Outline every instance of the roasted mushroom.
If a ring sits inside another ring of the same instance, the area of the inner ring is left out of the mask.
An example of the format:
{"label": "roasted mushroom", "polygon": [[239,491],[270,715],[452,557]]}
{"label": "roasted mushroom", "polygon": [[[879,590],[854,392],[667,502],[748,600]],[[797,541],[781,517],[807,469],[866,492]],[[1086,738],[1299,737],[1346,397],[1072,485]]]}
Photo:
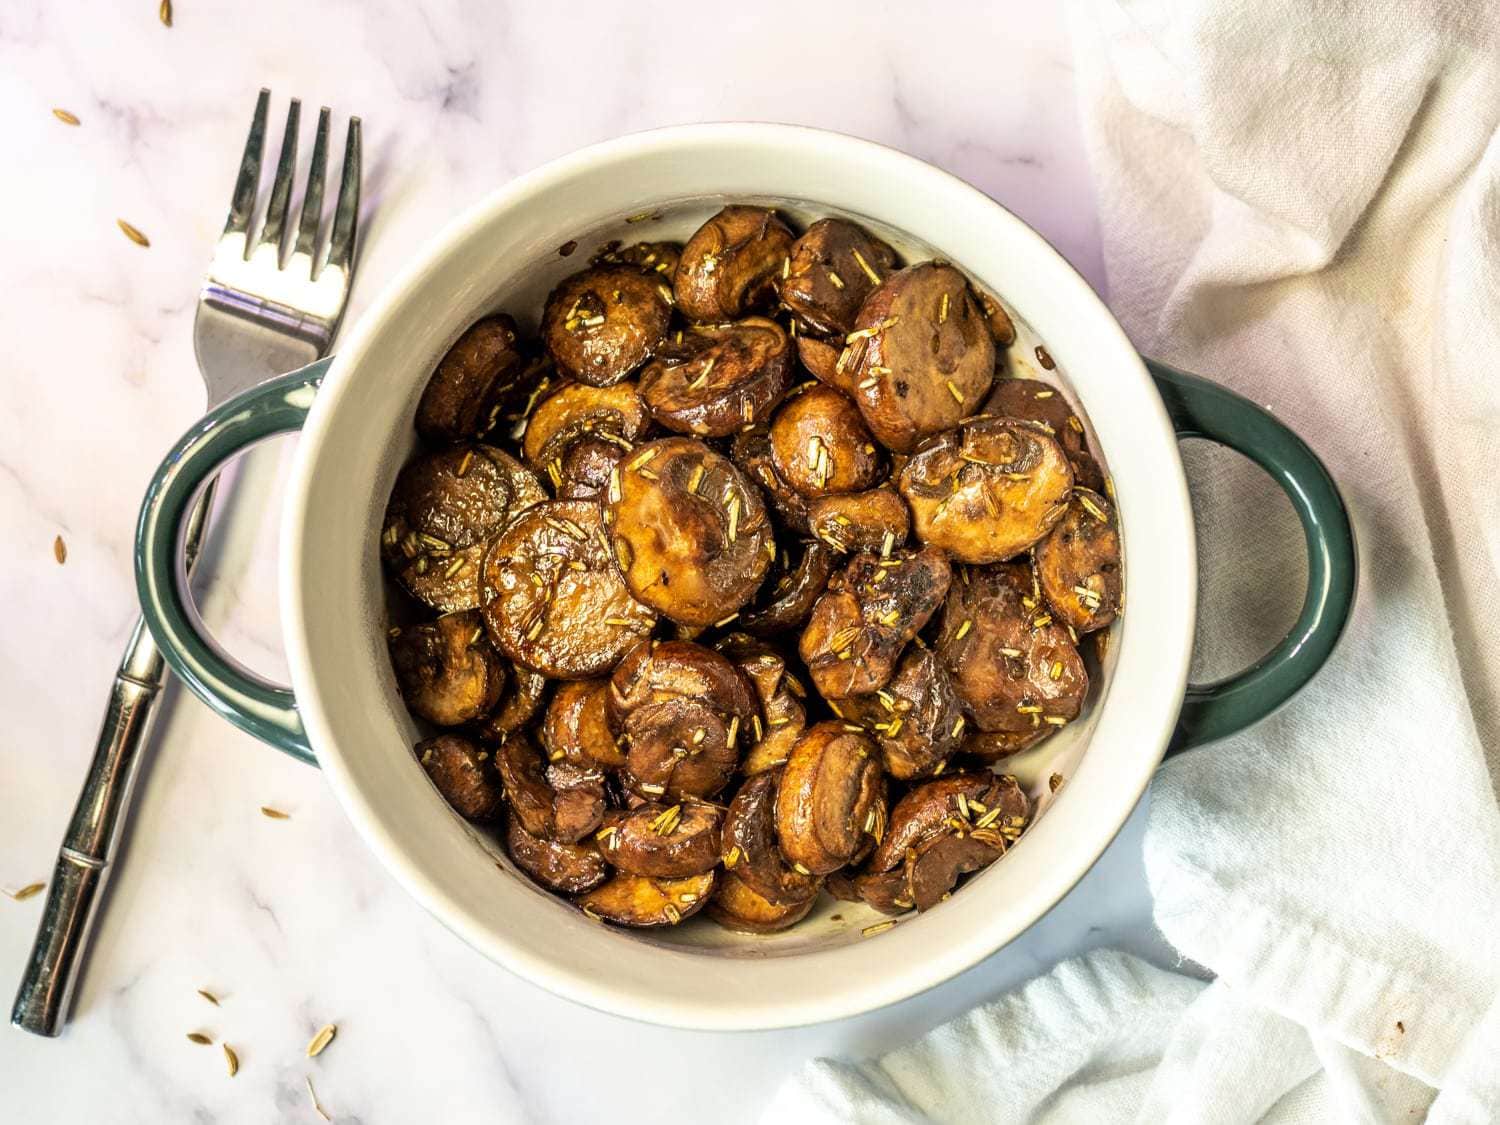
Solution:
{"label": "roasted mushroom", "polygon": [[799,644],[799,651],[821,695],[830,700],[877,691],[889,680],[902,649],[930,619],[948,592],[952,570],[943,552],[929,548],[914,552],[893,552],[888,556],[858,555],[830,580],[827,590],[817,602]]}
{"label": "roasted mushroom", "polygon": [[858,380],[848,362],[849,350],[842,337],[824,338],[798,332],[796,339],[798,357],[801,365],[816,379],[854,399]]}
{"label": "roasted mushroom", "polygon": [[1064,626],[1053,618],[1034,585],[1030,569],[1022,562],[964,569],[953,584],[943,611],[936,648],[948,668],[959,697],[974,724],[982,731],[1021,733],[1062,726],[1078,715],[1089,683],[1086,669]]}
{"label": "roasted mushroom", "polygon": [[527,376],[536,370],[519,345],[516,325],[510,317],[502,314],[481,319],[464,332],[440,360],[419,401],[414,424],[421,437],[434,442],[455,442],[474,439],[493,427],[507,404],[526,390]]}
{"label": "roasted mushroom", "polygon": [[843,335],[851,331],[862,302],[895,266],[895,251],[851,222],[836,218],[816,220],[794,244],[777,280],[777,290],[781,300],[801,321],[818,333]]}
{"label": "roasted mushroom", "polygon": [[382,554],[394,577],[410,595],[442,613],[478,608],[480,599],[478,574],[485,543],[516,515],[547,497],[537,476],[510,455],[489,445],[474,444],[450,447],[418,457],[400,471],[387,506],[381,540]]}
{"label": "roasted mushroom", "polygon": [[768,304],[774,295],[774,283],[792,246],[793,234],[769,209],[730,205],[706,222],[685,245],[675,273],[674,287],[677,304],[685,316],[700,322],[720,322],[739,318]]}
{"label": "roasted mushroom", "polygon": [[741,612],[739,624],[751,633],[763,636],[791,630],[803,624],[811,613],[814,605],[826,588],[834,567],[834,553],[822,542],[805,542],[796,546],[797,554],[793,556],[785,549],[779,553],[775,570],[766,580],[752,604]]}
{"label": "roasted mushroom", "polygon": [[882,459],[858,410],[844,395],[824,385],[812,385],[789,399],[776,414],[770,429],[770,451],[773,465],[779,477],[806,498],[833,493],[855,492],[873,487],[881,479]]}
{"label": "roasted mushroom", "polygon": [[423,768],[446,802],[462,816],[471,821],[482,822],[492,820],[501,809],[501,790],[492,769],[487,763],[489,755],[471,740],[455,734],[444,734],[417,744],[415,750]]}
{"label": "roasted mushroom", "polygon": [[547,783],[553,791],[553,838],[570,843],[582,839],[600,827],[606,811],[606,776],[602,768],[592,761],[570,761],[565,758],[553,759],[550,753],[545,773]]}
{"label": "roasted mushroom", "polygon": [[628,811],[611,811],[599,836],[599,842],[607,861],[617,869],[631,874],[663,878],[678,878],[706,873],[718,865],[720,854],[720,830],[724,813],[719,806],[697,801],[686,801],[667,805],[650,801]]}
{"label": "roasted mushroom", "polygon": [[668,347],[643,370],[640,379],[640,396],[653,417],[666,428],[682,433],[715,437],[726,436],[766,418],[785,393],[790,381],[791,355],[789,339],[779,324],[766,318],[753,317],[732,324],[699,326],[685,335],[682,342]]}
{"label": "roasted mushroom", "polygon": [[677,879],[659,879],[621,873],[581,897],[578,901],[583,913],[596,920],[631,927],[651,927],[678,924],[704,907],[715,887],[715,872]]}
{"label": "roasted mushroom", "polygon": [[[584,383],[566,383],[537,404],[531,413],[524,437],[523,452],[527,462],[539,472],[547,472],[549,466],[559,466],[572,445],[592,439],[619,447],[622,451],[630,449],[649,429],[651,420],[633,382],[623,382],[607,387],[597,387]],[[553,475],[554,487],[559,482]]]}
{"label": "roasted mushroom", "polygon": [[847,342],[852,350],[845,366],[852,365],[856,376],[856,400],[871,430],[890,450],[909,451],[925,436],[947,430],[978,409],[990,387],[995,367],[995,341],[963,275],[950,266],[927,262],[892,273],[862,304]]}
{"label": "roasted mushroom", "polygon": [[800,902],[778,905],[765,898],[731,872],[726,872],[719,875],[717,887],[706,908],[706,915],[723,927],[732,931],[757,934],[771,933],[786,929],[800,921],[810,912],[817,898],[816,891]]}
{"label": "roasted mushroom", "polygon": [[612,480],[606,503],[606,515],[618,566],[631,593],[642,602],[682,625],[706,627],[734,614],[754,595],[775,554],[770,527],[759,493],[731,462],[692,438],[670,438],[644,445],[621,465],[617,483]]}
{"label": "roasted mushroom", "polygon": [[548,352],[560,370],[573,378],[595,386],[608,386],[622,381],[654,354],[666,336],[671,316],[671,292],[663,280],[628,266],[596,266],[567,278],[550,294],[542,316],[542,330]]}
{"label": "roasted mushroom", "polygon": [[752,481],[760,487],[773,517],[782,528],[799,535],[809,534],[808,513],[808,501],[779,476],[772,460],[769,427],[758,426],[735,435],[730,448],[731,461]]}
{"label": "roasted mushroom", "polygon": [[980,289],[977,294],[979,304],[998,348],[1008,347],[1016,340],[1016,332],[1014,324],[1010,316],[998,299]]}
{"label": "roasted mushroom", "polygon": [[1043,596],[1059,620],[1081,634],[1108,626],[1117,616],[1121,592],[1120,545],[1112,505],[1104,496],[1084,489],[1075,489],[1065,516],[1035,548],[1035,568]]}
{"label": "roasted mushroom", "polygon": [[1050,725],[1040,728],[1016,732],[998,731],[992,732],[973,730],[964,737],[961,748],[963,754],[985,765],[993,765],[1022,751],[1029,748],[1054,733],[1059,728]]}
{"label": "roasted mushroom", "polygon": [[785,658],[764,642],[743,633],[734,633],[723,638],[716,647],[736,664],[753,685],[760,704],[761,715],[752,716],[752,743],[740,767],[746,775],[759,773],[784,763],[806,726],[806,710],[801,701],[806,692],[798,680],[787,672]]}
{"label": "roasted mushroom", "polygon": [[910,514],[905,500],[891,487],[883,486],[864,491],[821,496],[809,503],[809,526],[815,536],[838,552],[876,551],[905,544],[910,530]]}
{"label": "roasted mushroom", "polygon": [[623,767],[626,759],[609,724],[606,712],[609,679],[603,678],[561,683],[548,706],[542,730],[542,739],[550,759],[562,758],[575,763],[591,763],[609,769]]}
{"label": "roasted mushroom", "polygon": [[509,689],[504,692],[500,706],[479,726],[483,737],[498,741],[506,735],[527,725],[541,708],[545,699],[549,681],[542,675],[524,667],[512,664],[508,678]]}
{"label": "roasted mushroom", "polygon": [[601,770],[574,767],[563,761],[548,763],[532,741],[522,732],[515,732],[499,743],[494,753],[495,764],[504,787],[504,795],[512,813],[532,836],[572,844],[595,830],[601,822],[604,809],[603,774]]}
{"label": "roasted mushroom", "polygon": [[1070,457],[1085,451],[1084,428],[1064,394],[1055,387],[1041,380],[1022,378],[998,379],[982,410],[984,414],[1030,421],[1042,424]]}
{"label": "roasted mushroom", "polygon": [[783,906],[804,902],[816,895],[820,880],[808,871],[795,869],[782,855],[776,836],[776,797],[783,773],[781,767],[748,777],[730,804],[724,820],[722,835],[722,857],[726,870],[742,880],[770,903]]}
{"label": "roasted mushroom", "polygon": [[885,823],[885,782],[876,747],[866,735],[832,720],[811,727],[796,744],[776,787],[775,820],[780,849],[798,874],[824,875],[849,863],[866,843],[881,836]]}
{"label": "roasted mushroom", "polygon": [[606,672],[654,627],[656,613],[630,596],[615,566],[603,534],[598,504],[581,501],[549,501],[527,510],[493,541],[484,558],[482,580],[485,621],[492,639],[512,660],[554,678],[580,679]]}
{"label": "roasted mushroom", "polygon": [[593,841],[567,844],[529,834],[515,816],[508,819],[506,841],[507,851],[514,862],[531,878],[546,889],[563,894],[581,894],[595,888],[608,878],[609,869]]}
{"label": "roasted mushroom", "polygon": [[679,243],[660,241],[655,242],[641,242],[621,247],[617,243],[601,249],[592,260],[592,264],[623,264],[633,266],[645,272],[658,275],[670,285],[683,249]]}
{"label": "roasted mushroom", "polygon": [[628,450],[623,446],[605,438],[589,438],[568,445],[565,453],[556,461],[548,464],[549,479],[554,470],[557,475],[554,485],[557,499],[602,499],[612,475]]}
{"label": "roasted mushroom", "polygon": [[748,737],[752,723],[760,718],[752,686],[730,660],[712,650],[688,641],[644,642],[622,660],[611,677],[607,708],[611,722],[627,744],[627,784],[647,798],[711,797],[724,787],[739,762],[742,732]]}
{"label": "roasted mushroom", "polygon": [[973,563],[996,562],[1014,557],[1039,541],[1063,518],[1073,484],[1073,472],[1059,444],[1036,423],[982,416],[923,444],[900,473],[899,488],[910,506],[915,533],[921,541],[948,551],[955,559]]}
{"label": "roasted mushroom", "polygon": [[505,683],[504,663],[487,638],[481,616],[471,610],[443,616],[434,621],[393,629],[388,641],[391,659],[402,698],[412,712],[441,726],[451,726],[475,720],[489,713],[499,702]]}
{"label": "roasted mushroom", "polygon": [[940,659],[927,648],[914,646],[907,650],[890,682],[875,694],[850,697],[839,703],[844,719],[860,724],[876,737],[888,774],[903,781],[928,774],[958,748],[965,722],[950,676]]}

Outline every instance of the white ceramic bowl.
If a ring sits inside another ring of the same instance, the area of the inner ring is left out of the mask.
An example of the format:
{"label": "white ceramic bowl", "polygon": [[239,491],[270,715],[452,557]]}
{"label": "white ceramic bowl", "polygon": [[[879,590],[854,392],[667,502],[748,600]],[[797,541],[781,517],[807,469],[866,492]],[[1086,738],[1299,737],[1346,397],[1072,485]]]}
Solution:
{"label": "white ceramic bowl", "polygon": [[[1193,633],[1196,586],[1193,524],[1174,431],[1155,385],[1121,329],[1081,277],[1035,231],[976,189],[916,159],[866,141],[789,126],[736,124],[674,128],[626,137],[560,159],[499,189],[444,230],[347,334],[307,418],[286,500],[280,573],[283,627],[296,701],[310,743],[345,811],[383,864],[441,921],[494,961],[557,993],[599,1009],[659,1023],[713,1029],[769,1028],[845,1017],[911,996],[977,963],[1027,928],[1065,894],[1101,854],[1137,803],[1168,743],[1183,697]],[[912,260],[932,255],[952,260],[1016,312],[1022,335],[1012,355],[1022,363],[1043,340],[1107,458],[1122,519],[1126,606],[1084,716],[1012,768],[1043,798],[1044,810],[1014,850],[938,908],[869,938],[861,931],[880,917],[848,903],[826,902],[810,921],[770,938],[731,935],[706,922],[664,932],[607,929],[516,875],[494,840],[456,817],[428,782],[411,751],[417,731],[398,697],[386,653],[378,532],[393,479],[414,444],[413,411],[435,362],[474,319],[502,308],[533,325],[546,292],[606,239],[682,238],[726,201],[761,201],[797,217],[848,215],[885,236]],[[191,685],[247,727],[265,733],[275,701],[231,706],[182,653],[182,639],[149,612],[153,629]],[[1045,781],[1054,770],[1067,778],[1054,800]],[[578,254],[563,259],[557,249],[573,239]]]}

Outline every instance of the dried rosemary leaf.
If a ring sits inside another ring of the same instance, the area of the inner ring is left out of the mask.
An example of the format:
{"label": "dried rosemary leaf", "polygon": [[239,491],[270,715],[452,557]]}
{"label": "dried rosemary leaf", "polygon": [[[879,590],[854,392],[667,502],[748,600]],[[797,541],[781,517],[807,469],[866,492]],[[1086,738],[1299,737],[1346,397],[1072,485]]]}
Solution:
{"label": "dried rosemary leaf", "polygon": [[133,242],[142,247],[150,247],[150,241],[144,233],[123,219],[117,219],[117,224],[123,233]]}
{"label": "dried rosemary leaf", "polygon": [[215,1006],[219,1006],[219,1000],[214,994],[204,989],[198,989],[197,994]]}
{"label": "dried rosemary leaf", "polygon": [[61,535],[55,537],[53,548],[53,552],[57,563],[61,565],[66,562],[67,552],[67,547]]}
{"label": "dried rosemary leaf", "polygon": [[324,1121],[332,1121],[331,1117],[320,1103],[312,1084],[310,1076],[305,1076],[306,1087],[314,1110]]}
{"label": "dried rosemary leaf", "polygon": [[221,1045],[226,1061],[228,1075],[232,1077],[236,1075],[239,1068],[239,1061],[237,1056],[233,1049],[226,1043]]}
{"label": "dried rosemary leaf", "polygon": [[6,895],[16,901],[23,901],[32,897],[44,890],[46,885],[42,882],[35,882],[25,886],[14,892],[6,891]]}
{"label": "dried rosemary leaf", "polygon": [[211,1045],[213,1041],[209,1036],[199,1032],[187,1033],[187,1039],[192,1042],[199,1045]]}
{"label": "dried rosemary leaf", "polygon": [[173,12],[171,0],[161,0],[159,8],[159,17],[162,24],[169,28],[172,26],[173,18]]}
{"label": "dried rosemary leaf", "polygon": [[306,1050],[307,1057],[316,1057],[331,1043],[337,1032],[336,1025],[329,1024],[322,1027],[308,1044]]}
{"label": "dried rosemary leaf", "polygon": [[57,119],[65,124],[72,126],[80,126],[80,120],[77,116],[67,110],[60,108],[53,108],[52,113]]}
{"label": "dried rosemary leaf", "polygon": [[273,807],[261,806],[260,810],[263,815],[270,819],[283,820],[290,819],[290,814]]}

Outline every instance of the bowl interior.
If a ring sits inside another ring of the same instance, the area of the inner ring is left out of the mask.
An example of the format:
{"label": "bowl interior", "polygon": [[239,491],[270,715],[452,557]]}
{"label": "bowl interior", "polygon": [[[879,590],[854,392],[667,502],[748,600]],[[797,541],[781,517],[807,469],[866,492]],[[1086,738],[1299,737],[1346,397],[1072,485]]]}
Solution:
{"label": "bowl interior", "polygon": [[[862,142],[780,126],[666,131],[604,146],[528,176],[450,228],[431,255],[392,286],[346,341],[309,422],[286,516],[282,582],[289,665],[319,758],[355,823],[405,885],[452,927],[496,959],[564,994],[626,1014],[699,1026],[762,1026],[824,1018],[899,998],[951,975],[1021,931],[1080,877],[1128,815],[1166,741],[1185,677],[1192,608],[1192,537],[1180,467],[1161,405],[1119,329],[1080,279],[1029,228],[968,187],[916,161]],[[1012,374],[1039,374],[1036,347],[1044,342],[1057,367],[1044,375],[1067,392],[1116,479],[1131,615],[1116,626],[1083,716],[1035,749],[1006,762],[1045,813],[1013,850],[940,908],[870,938],[863,931],[884,916],[827,897],[807,920],[781,935],[730,934],[708,921],[664,931],[607,930],[524,879],[492,836],[460,820],[438,796],[410,751],[420,732],[397,696],[385,649],[386,612],[377,540],[389,489],[416,442],[410,421],[432,366],[470,322],[491,311],[507,311],[532,332],[547,293],[607,241],[681,240],[730,200],[774,206],[798,229],[817,216],[849,217],[893,244],[906,261],[947,258],[1007,305],[1019,332],[1008,358]],[[1181,580],[1137,582],[1137,569],[1165,562]],[[1113,705],[1125,668],[1138,668],[1126,706]],[[1153,632],[1131,627],[1142,604],[1155,622]]]}

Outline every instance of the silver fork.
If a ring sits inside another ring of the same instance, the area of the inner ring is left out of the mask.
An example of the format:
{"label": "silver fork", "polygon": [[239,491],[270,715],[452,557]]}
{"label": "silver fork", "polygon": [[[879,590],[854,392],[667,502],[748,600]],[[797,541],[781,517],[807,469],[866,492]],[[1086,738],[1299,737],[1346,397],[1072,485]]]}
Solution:
{"label": "silver fork", "polygon": [[[210,408],[271,377],[306,365],[328,352],[344,310],[352,280],[360,195],[361,127],[357,116],[349,121],[340,186],[324,261],[320,262],[319,239],[330,122],[329,108],[320,111],[307,186],[291,251],[284,248],[296,160],[300,103],[292,100],[265,217],[258,236],[252,238],[270,95],[261,90],[235,184],[230,212],[201,290],[194,325],[195,350]],[[55,1037],[62,1028],[108,870],[128,810],[130,793],[165,675],[164,661],[141,620],[137,620],[115,679],[93,760],[60,849],[34,946],[13,1007],[12,1025],[37,1034]],[[185,527],[184,550],[189,570],[197,558],[214,493],[211,483]]]}

